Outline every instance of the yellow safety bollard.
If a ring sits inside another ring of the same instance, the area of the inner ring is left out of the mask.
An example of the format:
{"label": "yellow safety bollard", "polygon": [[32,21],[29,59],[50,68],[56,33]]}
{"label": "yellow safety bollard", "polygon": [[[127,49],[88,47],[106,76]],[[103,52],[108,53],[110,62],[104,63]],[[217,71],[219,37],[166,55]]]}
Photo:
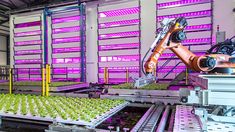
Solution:
{"label": "yellow safety bollard", "polygon": [[126,82],[129,83],[129,71],[130,70],[126,69]]}
{"label": "yellow safety bollard", "polygon": [[49,96],[49,92],[50,78],[50,65],[47,64],[46,67],[46,96]]}
{"label": "yellow safety bollard", "polygon": [[109,79],[108,75],[109,77],[108,73],[108,69],[109,68],[105,67],[104,72],[104,83],[108,84],[108,77]]}
{"label": "yellow safety bollard", "polygon": [[45,96],[45,68],[42,68],[42,96]]}
{"label": "yellow safety bollard", "polygon": [[12,68],[10,68],[9,71],[9,94],[12,94],[12,87],[13,83],[12,72]]}
{"label": "yellow safety bollard", "polygon": [[187,86],[188,84],[188,68],[186,68],[185,75],[185,82]]}
{"label": "yellow safety bollard", "polygon": [[153,70],[154,73],[153,74],[156,78],[156,66]]}

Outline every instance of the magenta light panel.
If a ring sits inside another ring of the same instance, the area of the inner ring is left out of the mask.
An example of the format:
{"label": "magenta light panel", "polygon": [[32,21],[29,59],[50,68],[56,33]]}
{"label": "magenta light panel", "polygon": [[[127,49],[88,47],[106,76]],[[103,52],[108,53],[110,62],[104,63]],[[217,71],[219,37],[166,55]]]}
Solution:
{"label": "magenta light panel", "polygon": [[[22,28],[36,26],[40,26],[41,25],[41,21],[36,21],[32,22],[29,22],[17,24],[16,23],[14,27],[17,28]],[[22,19],[23,19],[23,18],[22,17]]]}
{"label": "magenta light panel", "polygon": [[[170,18],[185,17],[189,22],[190,20],[189,25],[185,28],[186,34],[187,36],[187,32],[190,32],[190,36],[188,36],[188,38],[182,42],[182,45],[189,47],[192,52],[199,56],[205,54],[206,49],[200,49],[192,48],[193,46],[200,45],[207,47],[212,44],[212,12],[213,14],[212,5],[213,0],[169,0],[169,1],[161,3],[157,3],[156,7],[157,13],[157,24],[165,18]],[[173,72],[166,77],[168,78],[167,79],[171,79],[175,78],[175,76],[186,69],[186,67],[181,64],[179,66],[175,67],[181,60],[175,56],[174,58],[171,57],[175,55],[171,53],[164,53],[159,60],[159,63],[158,68],[162,68],[157,73],[160,81],[162,79],[166,79],[166,78],[161,78],[168,74],[168,72]],[[202,18],[208,18],[203,21],[200,21],[200,19],[204,19]],[[208,34],[202,37],[203,36],[199,34]],[[166,66],[161,66],[164,64]],[[171,69],[176,68],[173,70]]]}
{"label": "magenta light panel", "polygon": [[15,33],[14,36],[17,37],[30,36],[41,35],[42,34],[41,30],[35,30],[37,31],[23,32],[19,33]]}
{"label": "magenta light panel", "polygon": [[128,8],[116,10],[112,10],[103,12],[99,12],[99,17],[108,17],[121,16],[133,14],[136,14],[140,12],[140,8],[138,7],[134,7],[132,8]]}
{"label": "magenta light panel", "polygon": [[179,0],[177,1],[170,2],[166,3],[163,3],[157,4],[157,8],[160,10],[161,9],[170,8],[182,6],[188,6],[196,4],[200,4],[212,2],[212,0]]}
{"label": "magenta light panel", "polygon": [[56,18],[52,20],[53,25],[54,24],[61,23],[69,22],[78,21],[80,20],[80,16],[70,16],[70,17]]}
{"label": "magenta light panel", "polygon": [[[42,24],[41,17],[39,14],[37,17],[35,16],[32,17],[28,16],[17,18],[17,21],[18,20],[22,21],[21,23],[17,24],[14,25],[13,30],[14,34],[13,38],[14,42],[14,67],[15,73],[16,75],[14,77],[15,81],[20,81],[27,80],[25,81],[36,80],[40,80],[41,76],[40,69],[42,68],[35,69],[35,67],[41,67],[42,63],[43,63],[42,56],[42,29],[41,31]],[[31,37],[38,38],[40,39],[38,39],[32,40]],[[15,67],[29,67],[27,68],[17,68]],[[13,18],[13,23],[15,23],[16,19],[14,19]],[[29,19],[31,18],[35,18],[35,20],[33,19]]]}
{"label": "magenta light panel", "polygon": [[[110,6],[114,6],[111,8],[107,5],[99,5],[98,10],[98,28],[104,32],[108,31],[108,34],[102,34],[98,31],[98,42],[106,41],[109,43],[103,44],[98,44],[99,59],[98,57],[99,63],[98,65],[99,69],[98,79],[100,83],[104,83],[103,75],[104,73],[104,67],[108,68],[110,78],[109,79],[109,83],[122,83],[126,82],[126,73],[127,69],[134,77],[139,77],[140,73],[140,34],[140,6],[139,1],[125,1],[127,2],[120,3],[116,5],[114,4]],[[135,26],[138,25],[139,27],[138,29],[134,28],[133,30],[125,31],[122,27],[128,27]],[[121,43],[117,40],[126,39],[127,37],[130,41]],[[139,52],[138,54],[129,54],[136,48]],[[126,63],[133,63],[136,65],[130,66],[126,66]],[[118,51],[122,51],[124,52],[120,52],[117,56]],[[106,52],[109,55],[105,56]],[[109,33],[110,29],[113,31]],[[121,10],[120,7],[124,7]],[[129,53],[124,51],[130,51]],[[115,54],[113,54],[115,50]],[[99,54],[103,53],[103,55]],[[133,38],[133,42],[132,39],[130,39]]]}
{"label": "magenta light panel", "polygon": [[109,44],[105,45],[100,45],[99,47],[99,51],[113,50],[128,49],[138,49],[140,47],[139,43],[127,43],[125,44],[117,44],[107,45]]}
{"label": "magenta light panel", "polygon": [[52,33],[53,31],[53,34],[64,33],[72,32],[76,32],[80,31],[80,26],[73,26],[75,27],[71,27],[57,28],[53,29]]}

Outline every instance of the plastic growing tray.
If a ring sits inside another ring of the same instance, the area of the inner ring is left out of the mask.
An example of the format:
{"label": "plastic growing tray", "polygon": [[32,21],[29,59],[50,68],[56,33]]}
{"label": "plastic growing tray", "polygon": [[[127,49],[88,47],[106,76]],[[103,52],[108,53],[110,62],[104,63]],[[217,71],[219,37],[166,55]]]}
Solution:
{"label": "plastic growing tray", "polygon": [[58,96],[54,96],[46,97],[31,95],[24,95],[20,94],[16,95],[12,94],[0,94],[0,116],[7,117],[12,117],[22,119],[27,119],[41,121],[47,121],[64,123],[66,124],[83,125],[91,127],[94,127],[98,125],[102,122],[128,105],[128,102],[121,100],[99,99],[78,98]]}

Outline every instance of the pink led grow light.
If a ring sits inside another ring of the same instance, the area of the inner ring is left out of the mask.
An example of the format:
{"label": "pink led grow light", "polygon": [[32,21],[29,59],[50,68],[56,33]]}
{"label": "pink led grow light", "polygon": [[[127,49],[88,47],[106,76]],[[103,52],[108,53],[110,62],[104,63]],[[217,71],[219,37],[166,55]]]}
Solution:
{"label": "pink led grow light", "polygon": [[134,20],[130,20],[118,21],[113,22],[103,23],[99,24],[99,28],[107,28],[120,26],[131,25],[139,24],[140,20],[138,19],[132,19]]}
{"label": "pink led grow light", "polygon": [[70,37],[66,38],[63,38],[53,39],[53,44],[65,43],[76,42],[80,42],[80,37]]}
{"label": "pink led grow light", "polygon": [[53,34],[61,33],[70,32],[75,32],[80,31],[80,26],[76,26],[72,27],[60,28],[53,29],[52,33],[53,31]]}
{"label": "pink led grow light", "polygon": [[42,62],[42,60],[40,59],[29,59],[27,60],[15,60],[15,64],[41,64]]}
{"label": "pink led grow light", "polygon": [[37,21],[33,22],[29,22],[25,23],[15,24],[15,28],[22,28],[26,27],[39,26],[41,25],[41,21]]}
{"label": "pink led grow light", "polygon": [[21,69],[16,69],[16,71],[15,72],[19,74],[30,74],[28,73],[33,74],[41,74],[41,69],[33,69],[29,68],[27,69],[23,68]]}
{"label": "pink led grow light", "polygon": [[68,48],[55,48],[53,49],[53,53],[60,53],[73,52],[80,52],[81,48],[79,47],[71,47],[73,48],[70,47]]}
{"label": "pink led grow light", "polygon": [[108,17],[119,16],[123,15],[134,14],[139,13],[140,9],[139,7],[132,7],[134,8],[129,8],[117,10],[107,11],[103,12],[99,12],[99,16],[100,18],[103,17]]}
{"label": "pink led grow light", "polygon": [[175,7],[184,6],[196,4],[199,4],[212,2],[212,0],[180,0],[178,1],[170,2],[157,4],[158,9],[170,8]]}
{"label": "pink led grow light", "polygon": [[162,16],[158,16],[157,19],[159,21],[163,20],[165,18],[175,18],[179,17],[192,18],[202,17],[211,16],[212,15],[212,11],[210,10],[206,10],[202,11],[192,12],[177,14],[168,15]]}
{"label": "pink led grow light", "polygon": [[114,38],[129,37],[135,37],[139,36],[140,32],[138,31],[133,31],[131,32],[121,32],[117,33],[105,34],[99,35],[99,40],[106,39]]}
{"label": "pink led grow light", "polygon": [[80,63],[81,59],[80,57],[75,57],[77,58],[65,58],[57,59],[53,59],[53,64],[65,64],[76,63]]}
{"label": "pink led grow light", "polygon": [[188,39],[183,41],[182,44],[186,45],[189,44],[196,44],[207,43],[211,43],[212,39],[210,38],[198,38],[196,39]]}
{"label": "pink led grow light", "polygon": [[16,47],[17,46],[24,45],[34,45],[41,44],[43,42],[40,40],[32,40],[34,41],[29,41],[15,42]]}
{"label": "pink led grow light", "polygon": [[81,73],[81,69],[79,68],[56,68],[54,69],[53,70],[53,74],[77,74]]}
{"label": "pink led grow light", "polygon": [[186,31],[190,31],[203,30],[211,30],[212,26],[211,24],[204,24],[202,25],[196,25],[188,26],[184,29],[186,29]]}
{"label": "pink led grow light", "polygon": [[43,33],[39,30],[35,31],[25,32],[15,33],[14,36],[16,37],[29,36],[40,35]]}
{"label": "pink led grow light", "polygon": [[105,56],[99,57],[99,62],[126,62],[135,61],[139,61],[139,55],[125,55],[121,56]]}
{"label": "pink led grow light", "polygon": [[128,49],[135,49],[139,48],[139,43],[128,43],[126,44],[117,44],[107,45],[103,45],[99,46],[99,51],[112,50]]}
{"label": "pink led grow light", "polygon": [[80,16],[70,16],[70,17],[56,18],[52,19],[52,23],[54,24],[68,22],[79,21],[80,20]]}
{"label": "pink led grow light", "polygon": [[34,54],[38,54],[42,53],[42,50],[23,50],[19,51],[15,51],[15,55],[21,55]]}

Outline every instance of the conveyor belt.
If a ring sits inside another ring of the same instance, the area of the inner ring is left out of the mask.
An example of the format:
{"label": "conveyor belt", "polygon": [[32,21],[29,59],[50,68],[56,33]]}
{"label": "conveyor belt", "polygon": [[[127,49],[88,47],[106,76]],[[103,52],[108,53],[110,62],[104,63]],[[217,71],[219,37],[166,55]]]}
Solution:
{"label": "conveyor belt", "polygon": [[150,107],[150,108],[140,120],[136,125],[131,131],[132,132],[139,132],[137,131],[146,132],[153,132],[156,128],[157,124],[160,119],[160,117],[164,109],[164,106],[162,105],[154,105]]}

